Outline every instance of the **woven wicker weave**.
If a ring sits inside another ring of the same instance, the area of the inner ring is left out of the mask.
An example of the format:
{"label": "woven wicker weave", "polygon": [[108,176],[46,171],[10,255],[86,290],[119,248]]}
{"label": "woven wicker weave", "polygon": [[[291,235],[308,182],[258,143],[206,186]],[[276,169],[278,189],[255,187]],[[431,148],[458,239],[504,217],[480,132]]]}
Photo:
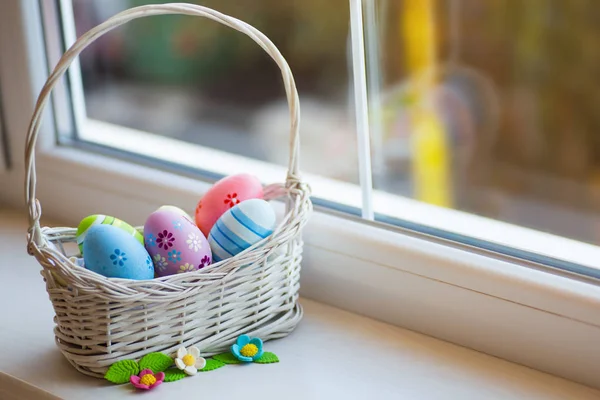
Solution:
{"label": "woven wicker weave", "polygon": [[[30,224],[27,249],[42,265],[46,288],[55,311],[55,336],[58,347],[71,364],[82,373],[101,378],[111,364],[122,359],[139,359],[146,354],[158,351],[171,354],[180,346],[197,345],[205,356],[224,350],[241,334],[247,333],[267,340],[286,336],[302,318],[302,308],[297,304],[302,250],[301,232],[312,208],[307,187],[298,177],[299,127],[299,109],[298,96],[293,77],[286,61],[271,41],[255,28],[239,20],[201,6],[179,3],[132,8],[116,15],[83,35],[66,51],[49,77],[38,98],[29,129],[26,148],[26,196],[29,208]],[[281,69],[291,117],[290,160],[286,183],[266,187],[267,198],[284,197],[287,205],[286,214],[271,236],[236,256],[198,271],[143,281],[106,278],[72,263],[67,250],[75,241],[75,228],[40,227],[41,206],[36,197],[35,146],[43,112],[51,91],[77,55],[97,38],[114,28],[137,18],[164,14],[182,14],[209,18],[247,34],[270,55]]]}

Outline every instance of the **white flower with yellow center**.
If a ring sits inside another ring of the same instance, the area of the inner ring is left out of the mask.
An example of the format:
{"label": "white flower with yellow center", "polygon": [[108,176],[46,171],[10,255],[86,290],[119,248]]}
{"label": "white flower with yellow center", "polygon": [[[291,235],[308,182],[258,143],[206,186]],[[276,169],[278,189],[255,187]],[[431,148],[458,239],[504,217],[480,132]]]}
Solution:
{"label": "white flower with yellow center", "polygon": [[200,352],[198,348],[194,346],[192,346],[187,349],[184,347],[179,348],[177,352],[177,356],[175,359],[175,363],[178,369],[185,371],[184,372],[189,375],[195,375],[197,371],[205,367],[206,363],[206,360],[200,356]]}

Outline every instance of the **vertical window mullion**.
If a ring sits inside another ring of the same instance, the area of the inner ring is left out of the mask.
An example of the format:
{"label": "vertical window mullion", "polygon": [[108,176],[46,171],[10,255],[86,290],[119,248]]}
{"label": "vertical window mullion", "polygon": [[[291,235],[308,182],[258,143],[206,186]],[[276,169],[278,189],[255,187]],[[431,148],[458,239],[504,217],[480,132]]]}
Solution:
{"label": "vertical window mullion", "polygon": [[372,193],[372,179],[370,146],[369,123],[366,74],[365,61],[365,51],[363,33],[362,8],[362,0],[350,0],[350,23],[352,55],[355,105],[355,115],[356,121],[359,170],[359,175],[362,197],[362,217],[369,220],[374,220],[374,215]]}
{"label": "vertical window mullion", "polygon": [[384,141],[382,123],[382,111],[381,90],[383,78],[383,69],[380,63],[379,55],[381,38],[380,31],[380,26],[377,17],[377,13],[376,0],[365,0],[364,5],[364,36],[366,44],[365,52],[366,58],[367,89],[370,133],[370,141],[372,148],[372,174],[376,187],[379,178],[380,181],[385,172],[385,166]]}

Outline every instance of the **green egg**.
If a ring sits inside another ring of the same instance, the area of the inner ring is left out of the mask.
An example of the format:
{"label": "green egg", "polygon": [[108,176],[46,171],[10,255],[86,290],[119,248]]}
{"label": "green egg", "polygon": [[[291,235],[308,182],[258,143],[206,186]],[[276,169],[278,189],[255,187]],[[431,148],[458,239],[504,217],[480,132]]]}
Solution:
{"label": "green egg", "polygon": [[77,229],[76,238],[77,243],[82,254],[83,254],[83,243],[88,230],[91,226],[99,224],[111,225],[119,228],[133,236],[144,246],[144,242],[143,235],[133,227],[127,223],[117,218],[109,216],[97,214],[86,217],[81,221]]}

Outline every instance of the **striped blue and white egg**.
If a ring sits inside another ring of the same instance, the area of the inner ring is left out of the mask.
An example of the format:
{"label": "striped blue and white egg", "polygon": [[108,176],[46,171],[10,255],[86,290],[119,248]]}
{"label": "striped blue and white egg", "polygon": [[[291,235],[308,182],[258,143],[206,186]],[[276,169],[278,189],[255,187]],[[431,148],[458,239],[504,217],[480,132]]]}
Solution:
{"label": "striped blue and white egg", "polygon": [[273,209],[267,201],[260,199],[249,199],[238,204],[227,211],[220,217],[210,231],[208,239],[212,252],[214,263],[229,258],[243,251],[267,237],[273,232],[276,221],[276,217]]}

